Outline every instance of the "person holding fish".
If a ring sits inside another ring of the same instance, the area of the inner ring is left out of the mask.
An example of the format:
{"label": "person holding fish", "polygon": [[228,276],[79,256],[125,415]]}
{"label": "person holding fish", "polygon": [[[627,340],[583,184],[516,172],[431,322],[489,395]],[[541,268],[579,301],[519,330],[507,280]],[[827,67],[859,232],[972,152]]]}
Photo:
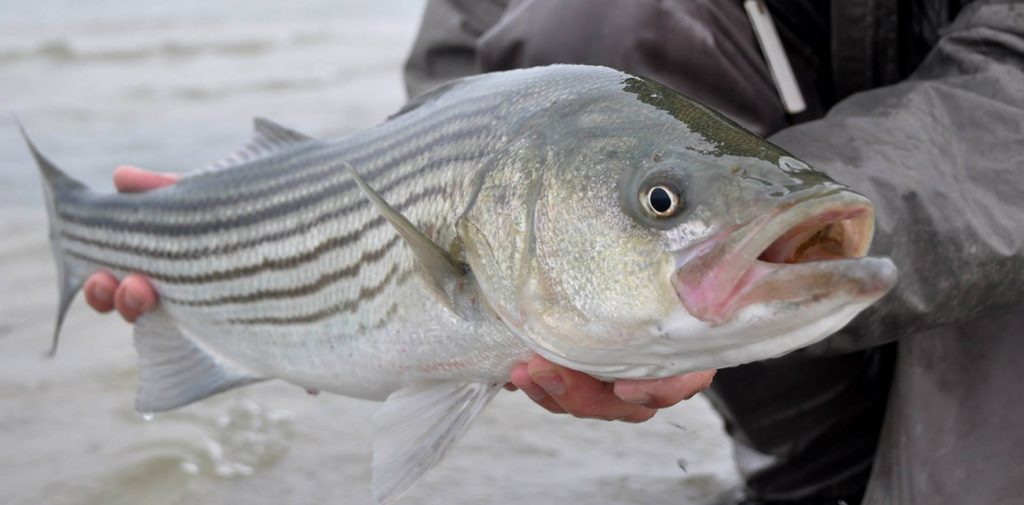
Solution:
{"label": "person holding fish", "polygon": [[[745,504],[1016,504],[1024,494],[1024,404],[1017,395],[1024,344],[1017,334],[1024,325],[1024,184],[1020,169],[1024,156],[1024,7],[1016,2],[925,1],[856,2],[746,2],[484,1],[430,0],[406,69],[408,92],[414,97],[449,81],[473,74],[562,63],[603,65],[652,78],[720,111],[750,131],[763,136],[875,202],[877,223],[874,251],[892,257],[902,275],[893,291],[827,340],[783,357],[719,370],[693,372],[660,379],[604,381],[536,355],[512,369],[509,382],[550,412],[612,420],[641,421],[706,389],[735,441],[737,462],[746,482]],[[99,272],[85,283],[85,297],[97,311],[117,310],[130,322],[159,306],[156,292],[146,277]],[[120,166],[113,176],[119,192],[142,192],[176,183],[177,176]],[[828,248],[814,245],[815,255],[802,256],[783,245],[790,263],[827,259]]]}

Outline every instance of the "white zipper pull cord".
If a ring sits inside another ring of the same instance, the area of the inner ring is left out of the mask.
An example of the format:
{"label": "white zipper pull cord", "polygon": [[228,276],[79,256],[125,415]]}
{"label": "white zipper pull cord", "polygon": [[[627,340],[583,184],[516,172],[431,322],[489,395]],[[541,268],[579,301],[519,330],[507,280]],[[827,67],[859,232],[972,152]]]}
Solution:
{"label": "white zipper pull cord", "polygon": [[805,101],[795,78],[791,65],[783,47],[771,16],[762,0],[744,0],[744,7],[749,17],[756,36],[765,58],[782,103],[787,113],[792,114],[798,114],[806,109]]}

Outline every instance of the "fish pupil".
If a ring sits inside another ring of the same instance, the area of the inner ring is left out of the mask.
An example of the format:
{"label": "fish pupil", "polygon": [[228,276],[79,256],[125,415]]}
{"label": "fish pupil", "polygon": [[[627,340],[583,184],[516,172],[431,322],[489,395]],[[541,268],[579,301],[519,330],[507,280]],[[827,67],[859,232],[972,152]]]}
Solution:
{"label": "fish pupil", "polygon": [[654,187],[649,194],[649,202],[652,209],[658,213],[663,213],[667,212],[672,208],[673,200],[668,191],[662,187]]}

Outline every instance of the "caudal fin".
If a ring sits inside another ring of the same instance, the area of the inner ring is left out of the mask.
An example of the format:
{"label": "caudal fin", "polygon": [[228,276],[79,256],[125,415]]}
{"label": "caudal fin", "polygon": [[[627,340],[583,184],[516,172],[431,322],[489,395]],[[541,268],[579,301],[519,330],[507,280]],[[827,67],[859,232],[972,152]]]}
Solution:
{"label": "caudal fin", "polygon": [[58,207],[59,203],[72,194],[88,191],[86,186],[62,172],[39,151],[29,137],[23,126],[18,122],[19,129],[31,152],[43,177],[44,190],[49,218],[49,237],[58,272],[58,280],[59,300],[56,321],[49,356],[56,354],[60,333],[68,308],[87,277],[89,273],[75,268],[75,264],[67,255],[61,243],[61,222]]}

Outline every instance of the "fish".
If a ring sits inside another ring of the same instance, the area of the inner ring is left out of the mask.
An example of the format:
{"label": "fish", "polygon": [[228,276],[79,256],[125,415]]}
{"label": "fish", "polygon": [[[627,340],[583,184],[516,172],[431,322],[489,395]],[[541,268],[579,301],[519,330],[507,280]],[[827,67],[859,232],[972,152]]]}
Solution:
{"label": "fish", "polygon": [[174,409],[233,388],[274,378],[307,389],[384,402],[373,418],[373,489],[378,503],[393,503],[438,461],[506,382],[511,369],[534,354],[604,380],[658,378],[776,357],[821,340],[841,328],[894,287],[898,270],[889,258],[868,256],[876,219],[871,201],[713,110],[654,81],[605,67],[557,65],[470,76],[452,81],[414,99],[381,124],[337,139],[321,140],[257,117],[251,141],[227,157],[183,176],[176,185],[134,195],[95,192],[57,168],[21,130],[42,175],[49,216],[49,236],[58,271],[59,299],[52,351],[56,349],[66,311],[87,277],[98,270],[146,275],[160,296],[159,308],[139,318],[133,331],[140,372],[135,409],[148,413]]}

